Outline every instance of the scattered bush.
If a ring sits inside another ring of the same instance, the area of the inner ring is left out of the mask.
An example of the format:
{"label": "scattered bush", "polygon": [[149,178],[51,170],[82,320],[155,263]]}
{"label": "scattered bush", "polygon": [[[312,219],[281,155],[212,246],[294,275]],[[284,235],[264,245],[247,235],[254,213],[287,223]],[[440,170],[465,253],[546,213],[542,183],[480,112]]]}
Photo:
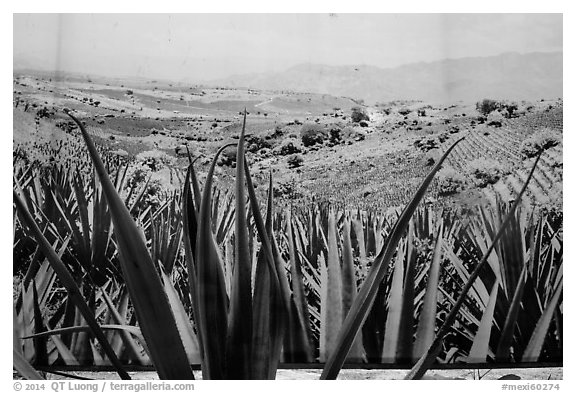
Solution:
{"label": "scattered bush", "polygon": [[496,111],[492,111],[487,117],[487,125],[490,126],[496,127],[500,127],[502,126],[502,122],[504,119],[504,117],[500,112]]}
{"label": "scattered bush", "polygon": [[300,198],[304,195],[301,190],[293,180],[292,182],[278,183],[273,186],[273,194],[274,198],[281,198],[291,200]]}
{"label": "scattered bush", "polygon": [[499,103],[497,101],[489,99],[484,99],[481,101],[476,103],[476,108],[482,115],[486,116],[500,107]]}
{"label": "scattered bush", "polygon": [[495,184],[505,173],[504,169],[497,161],[483,158],[473,160],[470,164],[470,172],[474,179],[477,186],[482,188],[487,186],[489,184]]}
{"label": "scattered bush", "polygon": [[264,148],[268,148],[268,149],[272,147],[270,143],[262,137],[250,135],[251,136],[246,136],[245,140],[246,142],[246,150],[250,152],[254,153]]}
{"label": "scattered bush", "polygon": [[152,150],[139,153],[136,157],[136,161],[150,168],[154,172],[158,171],[166,166],[173,166],[175,163],[175,158],[159,150]]}
{"label": "scattered bush", "polygon": [[438,148],[438,142],[436,138],[432,137],[428,137],[423,139],[419,139],[414,142],[414,146],[424,152],[428,152],[432,149],[434,149]]}
{"label": "scattered bush", "polygon": [[288,168],[292,169],[295,168],[302,166],[304,161],[302,157],[299,155],[296,154],[289,157],[288,161]]}
{"label": "scattered bush", "polygon": [[466,185],[466,181],[465,176],[460,173],[451,167],[447,167],[440,170],[437,175],[438,179],[438,185],[439,195],[446,196],[454,194],[464,190]]}
{"label": "scattered bush", "polygon": [[316,144],[323,144],[324,140],[328,137],[328,134],[324,128],[321,125],[310,123],[302,125],[300,133],[302,142],[305,147],[312,146]]}
{"label": "scattered bush", "polygon": [[408,108],[402,108],[398,110],[398,113],[403,116],[406,116],[412,112],[412,110]]}
{"label": "scattered bush", "polygon": [[342,129],[338,127],[334,127],[330,129],[330,143],[335,144],[339,144],[342,140]]}
{"label": "scattered bush", "polygon": [[362,121],[369,121],[370,119],[364,108],[356,106],[352,108],[351,118],[353,122],[358,123]]}
{"label": "scattered bush", "polygon": [[220,165],[228,166],[232,166],[236,164],[237,150],[236,146],[232,146],[227,148],[221,153],[218,163]]}
{"label": "scattered bush", "polygon": [[292,141],[284,141],[281,145],[275,148],[273,152],[274,154],[283,156],[295,154],[301,152],[301,148],[293,143]]}
{"label": "scattered bush", "polygon": [[501,104],[501,109],[503,113],[504,117],[509,118],[517,117],[518,104],[514,102],[504,102],[502,103]]}
{"label": "scattered bush", "polygon": [[522,142],[520,150],[523,156],[527,158],[535,157],[541,150],[545,150],[558,145],[561,141],[561,136],[556,132],[548,128],[543,128],[533,134],[527,138]]}

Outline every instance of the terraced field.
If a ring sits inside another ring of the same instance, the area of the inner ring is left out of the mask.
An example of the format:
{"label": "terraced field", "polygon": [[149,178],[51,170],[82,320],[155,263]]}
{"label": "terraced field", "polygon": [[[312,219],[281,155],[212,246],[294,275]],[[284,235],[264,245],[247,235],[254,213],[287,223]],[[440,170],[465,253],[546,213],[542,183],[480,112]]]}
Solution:
{"label": "terraced field", "polygon": [[[562,114],[563,106],[559,105],[551,110],[534,113],[519,118],[507,119],[502,126],[497,128],[482,125],[470,130],[466,135],[466,139],[457,146],[448,161],[450,166],[465,174],[470,172],[470,162],[476,159],[485,158],[495,160],[503,166],[509,173],[504,176],[495,184],[482,189],[482,194],[487,200],[494,201],[497,193],[504,201],[513,199],[520,190],[534,160],[524,158],[520,150],[523,140],[536,131],[545,127],[561,132],[563,127]],[[561,144],[544,152],[527,192],[523,199],[524,203],[529,206],[550,204],[562,206],[562,177],[563,149]]]}

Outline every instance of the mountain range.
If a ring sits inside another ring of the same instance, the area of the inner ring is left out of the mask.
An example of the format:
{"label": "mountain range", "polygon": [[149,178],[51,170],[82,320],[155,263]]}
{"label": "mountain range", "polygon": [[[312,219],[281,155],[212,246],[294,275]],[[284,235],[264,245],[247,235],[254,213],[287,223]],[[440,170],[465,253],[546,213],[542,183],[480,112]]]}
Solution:
{"label": "mountain range", "polygon": [[535,100],[543,98],[548,99],[562,97],[563,91],[563,52],[540,52],[527,54],[509,53],[488,57],[475,57],[409,64],[393,68],[382,68],[364,65],[352,66],[332,66],[316,64],[303,64],[294,66],[282,72],[236,75],[206,83],[212,85],[231,87],[241,87],[268,90],[289,90],[297,92],[320,93],[362,99],[368,103],[385,102],[395,100],[421,100],[429,102],[472,102],[484,98],[516,100]]}

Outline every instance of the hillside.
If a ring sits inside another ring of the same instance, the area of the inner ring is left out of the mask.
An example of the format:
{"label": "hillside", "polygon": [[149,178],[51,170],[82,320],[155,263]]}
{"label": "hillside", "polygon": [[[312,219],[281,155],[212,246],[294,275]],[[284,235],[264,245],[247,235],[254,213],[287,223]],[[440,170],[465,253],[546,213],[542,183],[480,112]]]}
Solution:
{"label": "hillside", "polygon": [[[532,160],[523,159],[520,149],[525,139],[543,127],[562,134],[563,116],[562,100],[539,100],[520,104],[512,118],[500,118],[501,127],[495,127],[481,120],[474,104],[441,105],[409,101],[397,101],[379,105],[362,107],[370,118],[362,123],[351,120],[351,108],[356,104],[351,99],[316,93],[276,92],[251,89],[209,88],[152,82],[132,84],[110,80],[88,80],[67,75],[65,80],[54,81],[47,75],[17,75],[14,86],[15,101],[13,138],[16,146],[38,151],[32,144],[73,136],[69,121],[62,111],[64,107],[75,110],[102,144],[123,155],[138,157],[141,153],[172,156],[175,160],[170,169],[155,175],[173,183],[187,163],[186,145],[194,157],[200,157],[197,168],[201,176],[206,173],[210,159],[218,147],[235,140],[241,129],[241,110],[248,108],[247,129],[252,138],[249,156],[255,178],[261,184],[266,184],[268,175],[272,170],[277,195],[287,203],[300,199],[329,200],[340,204],[384,210],[404,205],[430,169],[431,162],[457,138],[465,136],[465,140],[453,152],[446,165],[465,177],[466,187],[460,192],[442,196],[435,182],[427,196],[429,203],[458,206],[474,205],[494,199],[497,193],[504,201],[513,198],[519,190]],[[547,151],[525,196],[525,204],[562,206],[562,145]],[[476,159],[493,159],[504,168],[504,173],[496,183],[477,188],[469,172]],[[220,186],[225,188],[231,185],[234,174],[233,162],[217,167]],[[323,142],[305,146],[301,138],[303,127],[313,128],[322,136]]]}
{"label": "hillside", "polygon": [[472,102],[484,98],[523,100],[554,99],[562,96],[563,87],[562,76],[562,52],[554,53],[536,53],[526,54],[508,53],[497,56],[453,59],[427,63],[418,63],[387,69],[370,66],[331,66],[312,64],[302,64],[278,73],[250,75],[235,75],[229,78],[211,82],[212,85],[235,87],[247,87],[268,90],[288,90],[314,92],[363,99],[369,103],[384,102],[399,99],[438,102],[455,102],[459,101]]}

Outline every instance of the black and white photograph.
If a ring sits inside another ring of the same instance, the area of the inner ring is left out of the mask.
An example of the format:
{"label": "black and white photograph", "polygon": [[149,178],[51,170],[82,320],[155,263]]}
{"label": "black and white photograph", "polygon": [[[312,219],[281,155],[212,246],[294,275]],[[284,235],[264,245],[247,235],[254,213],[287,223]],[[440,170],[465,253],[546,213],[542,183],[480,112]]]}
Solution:
{"label": "black and white photograph", "polygon": [[46,379],[62,391],[88,390],[91,381],[138,380],[151,392],[163,380],[180,380],[179,390],[195,390],[183,380],[476,380],[541,380],[541,390],[559,390],[564,377],[563,186],[564,14],[559,12],[421,13],[348,12],[144,13],[122,13],[12,13],[12,226],[12,262],[13,389]]}

